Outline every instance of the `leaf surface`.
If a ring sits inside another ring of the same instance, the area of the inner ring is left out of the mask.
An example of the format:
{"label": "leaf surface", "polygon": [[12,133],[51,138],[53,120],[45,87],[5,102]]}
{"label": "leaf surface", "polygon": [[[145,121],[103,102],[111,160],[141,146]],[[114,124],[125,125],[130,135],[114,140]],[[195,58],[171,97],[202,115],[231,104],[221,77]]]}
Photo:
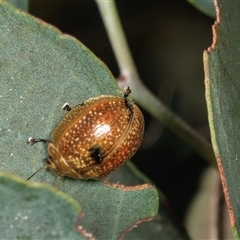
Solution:
{"label": "leaf surface", "polygon": [[[48,156],[46,145],[40,143],[30,147],[26,142],[30,136],[51,139],[51,133],[57,124],[65,114],[61,109],[62,105],[67,101],[72,106],[76,105],[91,97],[103,94],[123,96],[122,91],[118,89],[115,80],[106,66],[84,46],[74,38],[63,34],[55,28],[29,15],[19,11],[9,5],[5,1],[0,1],[0,81],[1,85],[0,92],[0,104],[2,115],[0,119],[0,154],[1,158],[0,171],[16,174],[26,179],[47,162],[42,159]],[[141,219],[150,219],[157,215],[158,205],[158,192],[152,185],[144,185],[128,188],[117,186],[106,185],[99,181],[90,180],[88,181],[76,180],[68,178],[60,178],[59,189],[74,198],[82,207],[84,216],[81,222],[86,230],[99,239],[116,239],[125,231]],[[42,170],[30,180],[47,183],[56,187],[56,174],[51,171]]]}
{"label": "leaf surface", "polygon": [[0,215],[0,235],[1,239],[87,239],[80,235],[74,228],[81,210],[81,209],[77,202],[66,195],[42,184],[36,183],[34,185],[27,183],[19,178],[8,174],[0,174],[0,192],[1,196],[0,201],[1,206]]}
{"label": "leaf surface", "polygon": [[239,43],[240,37],[239,25],[240,17],[240,1],[234,1],[229,2],[220,0],[217,3],[217,20],[213,27],[213,44],[204,54],[205,79],[207,104],[212,143],[217,160],[223,185],[223,188],[229,211],[232,229],[236,238],[239,238],[240,228],[240,203],[239,199],[240,189],[240,150],[239,146],[240,132],[240,110],[239,106],[240,98],[240,73],[239,69],[240,63],[240,47]]}

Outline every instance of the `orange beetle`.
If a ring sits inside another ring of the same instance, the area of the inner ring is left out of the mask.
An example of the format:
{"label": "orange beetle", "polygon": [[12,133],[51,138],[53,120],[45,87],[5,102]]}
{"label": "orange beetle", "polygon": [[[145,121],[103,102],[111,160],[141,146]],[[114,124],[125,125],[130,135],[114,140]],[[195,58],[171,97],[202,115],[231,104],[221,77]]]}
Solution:
{"label": "orange beetle", "polygon": [[[132,157],[139,147],[142,141],[144,130],[144,118],[142,112],[134,103],[126,99],[131,91],[128,87],[124,89],[124,97],[120,97],[111,95],[103,95],[91,98],[71,109],[67,104],[63,107],[69,111],[58,124],[52,135],[52,141],[39,138],[29,138],[28,143],[32,145],[37,142],[46,142],[48,145],[48,151],[49,155],[48,160],[49,164],[43,167],[48,167],[61,176],[65,176],[80,179],[99,179],[105,176],[124,163]],[[29,179],[36,174],[34,173]]]}

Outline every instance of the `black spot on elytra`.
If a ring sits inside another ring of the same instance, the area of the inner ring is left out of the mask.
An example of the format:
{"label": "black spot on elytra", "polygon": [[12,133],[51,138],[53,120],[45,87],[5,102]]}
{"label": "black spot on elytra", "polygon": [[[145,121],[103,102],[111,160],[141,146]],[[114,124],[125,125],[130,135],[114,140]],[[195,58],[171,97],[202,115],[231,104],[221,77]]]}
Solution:
{"label": "black spot on elytra", "polygon": [[98,164],[102,163],[103,159],[101,151],[101,148],[99,147],[93,146],[95,147],[93,147],[89,149],[90,155]]}

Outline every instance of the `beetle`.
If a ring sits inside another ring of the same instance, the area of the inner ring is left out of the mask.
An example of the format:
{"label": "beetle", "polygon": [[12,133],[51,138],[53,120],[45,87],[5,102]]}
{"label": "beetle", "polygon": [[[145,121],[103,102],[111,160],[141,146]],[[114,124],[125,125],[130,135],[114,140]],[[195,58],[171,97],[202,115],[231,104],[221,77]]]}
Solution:
{"label": "beetle", "polygon": [[[135,103],[127,98],[132,91],[127,86],[124,90],[124,96],[122,97],[111,95],[102,95],[90,98],[83,103],[78,105],[71,109],[69,105],[65,104],[63,108],[69,111],[58,124],[52,134],[52,141],[40,138],[29,138],[27,143],[32,145],[38,142],[44,142],[48,144],[48,164],[40,168],[49,168],[59,175],[79,179],[100,179],[108,174],[129,160],[135,153],[139,147],[142,141],[144,130],[144,118],[142,113]],[[35,175],[38,171],[28,178],[29,179]]]}

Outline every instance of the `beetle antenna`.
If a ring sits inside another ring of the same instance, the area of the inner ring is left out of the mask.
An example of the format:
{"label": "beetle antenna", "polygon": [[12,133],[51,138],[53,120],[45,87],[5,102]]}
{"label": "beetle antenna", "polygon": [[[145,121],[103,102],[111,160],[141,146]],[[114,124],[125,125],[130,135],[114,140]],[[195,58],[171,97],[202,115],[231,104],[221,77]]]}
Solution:
{"label": "beetle antenna", "polygon": [[27,141],[28,144],[32,145],[38,142],[40,142],[49,143],[50,141],[46,139],[38,138],[36,138],[30,137]]}
{"label": "beetle antenna", "polygon": [[50,167],[49,166],[49,164],[43,166],[34,173],[29,177],[28,176],[27,181],[29,180],[36,174],[43,169]]}
{"label": "beetle antenna", "polygon": [[65,103],[62,108],[62,109],[67,111],[71,111],[71,108],[69,104],[67,103]]}
{"label": "beetle antenna", "polygon": [[127,95],[128,97],[131,92],[131,90],[129,86],[125,86],[127,87],[124,87],[123,92],[124,90],[124,99],[125,97],[126,99]]}
{"label": "beetle antenna", "polygon": [[131,92],[131,90],[129,86],[125,86],[127,87],[124,87],[123,92],[124,90],[124,97],[126,106],[129,108],[132,113],[133,113],[133,109],[134,109],[133,105],[134,101],[132,102],[130,102],[127,98]]}

